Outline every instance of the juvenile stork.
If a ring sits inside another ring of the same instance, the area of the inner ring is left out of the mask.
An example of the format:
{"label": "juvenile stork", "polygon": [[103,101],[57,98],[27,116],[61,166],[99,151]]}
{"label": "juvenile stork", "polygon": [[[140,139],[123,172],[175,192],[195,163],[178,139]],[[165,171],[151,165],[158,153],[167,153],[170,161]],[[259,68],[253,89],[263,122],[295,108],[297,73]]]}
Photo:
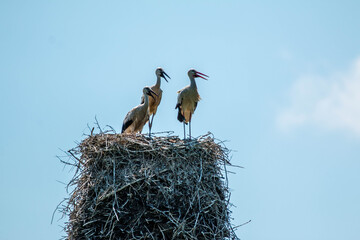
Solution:
{"label": "juvenile stork", "polygon": [[137,132],[141,133],[143,127],[149,119],[148,109],[149,101],[149,96],[153,98],[157,95],[157,94],[152,91],[149,87],[144,87],[143,90],[144,98],[144,102],[130,110],[125,117],[122,127],[122,133],[137,133]]}
{"label": "juvenile stork", "polygon": [[[157,111],[157,109],[161,101],[162,97],[162,89],[160,88],[161,82],[161,78],[162,78],[168,82],[167,78],[171,79],[165,72],[161,67],[157,68],[155,72],[157,79],[156,84],[150,87],[151,90],[157,94],[158,95],[153,97],[155,98],[150,98],[149,101],[149,107],[148,105],[149,111],[149,118],[151,115],[151,121],[150,119],[148,123],[149,127],[149,137],[151,134],[151,130],[154,117]],[[144,103],[144,94],[141,99],[141,103]]]}
{"label": "juvenile stork", "polygon": [[191,121],[192,115],[194,112],[197,106],[198,101],[201,99],[199,93],[198,93],[196,84],[195,79],[199,77],[208,80],[204,77],[208,77],[208,76],[193,69],[188,70],[188,75],[190,79],[190,85],[182,89],[177,92],[178,94],[177,104],[175,108],[175,109],[178,108],[178,115],[177,119],[181,122],[183,122],[184,130],[184,140],[186,137],[185,128],[185,124],[189,123],[189,135],[191,140]]}

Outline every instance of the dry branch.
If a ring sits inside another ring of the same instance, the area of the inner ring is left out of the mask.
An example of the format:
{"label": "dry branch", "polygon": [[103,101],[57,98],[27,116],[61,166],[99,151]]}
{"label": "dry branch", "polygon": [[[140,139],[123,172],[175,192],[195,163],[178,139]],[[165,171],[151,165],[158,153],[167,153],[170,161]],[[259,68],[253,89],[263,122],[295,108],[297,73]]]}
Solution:
{"label": "dry branch", "polygon": [[92,134],[69,152],[74,162],[82,164],[76,164],[78,172],[69,183],[74,189],[63,210],[65,214],[69,216],[69,220],[66,224],[67,239],[200,239],[237,239],[230,223],[229,198],[225,165],[229,163],[229,150],[217,143],[210,134],[202,136],[192,141],[185,141],[173,136],[148,138],[143,135],[128,135],[100,133],[96,135]]}

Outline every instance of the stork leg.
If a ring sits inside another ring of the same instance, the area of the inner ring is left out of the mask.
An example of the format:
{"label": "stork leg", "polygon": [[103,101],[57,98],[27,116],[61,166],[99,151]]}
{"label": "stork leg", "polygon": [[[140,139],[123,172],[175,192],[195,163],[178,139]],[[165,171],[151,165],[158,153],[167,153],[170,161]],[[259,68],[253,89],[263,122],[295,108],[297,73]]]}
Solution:
{"label": "stork leg", "polygon": [[189,138],[191,141],[191,121],[189,121]]}
{"label": "stork leg", "polygon": [[151,120],[149,120],[149,136],[151,139],[151,132],[152,124],[154,116],[154,115],[153,113]]}
{"label": "stork leg", "polygon": [[189,135],[191,141],[191,118],[192,114],[190,112],[189,125]]}
{"label": "stork leg", "polygon": [[184,134],[184,141],[186,139],[185,126],[185,122],[183,122]]}

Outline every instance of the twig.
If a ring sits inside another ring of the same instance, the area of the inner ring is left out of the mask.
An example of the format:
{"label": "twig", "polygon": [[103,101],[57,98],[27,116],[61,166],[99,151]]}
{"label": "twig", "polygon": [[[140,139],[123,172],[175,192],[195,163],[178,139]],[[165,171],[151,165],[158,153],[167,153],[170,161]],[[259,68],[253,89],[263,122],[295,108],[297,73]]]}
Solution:
{"label": "twig", "polygon": [[232,228],[235,230],[238,228],[243,226],[251,222],[251,220],[250,220],[246,222],[241,224],[234,227]]}
{"label": "twig", "polygon": [[96,114],[95,117],[95,123],[97,126],[100,132],[100,134],[103,134],[103,132],[97,119]]}
{"label": "twig", "polygon": [[71,149],[67,151],[69,152],[67,153],[70,153],[72,157],[82,164],[83,165],[85,165],[82,160],[77,157],[73,154]]}

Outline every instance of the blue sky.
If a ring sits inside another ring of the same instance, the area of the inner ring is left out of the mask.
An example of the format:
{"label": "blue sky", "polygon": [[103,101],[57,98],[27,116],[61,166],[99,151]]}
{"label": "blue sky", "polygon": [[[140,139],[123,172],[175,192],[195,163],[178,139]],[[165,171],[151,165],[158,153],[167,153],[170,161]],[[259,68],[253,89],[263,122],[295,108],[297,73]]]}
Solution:
{"label": "blue sky", "polygon": [[[182,137],[182,126],[176,119],[176,91],[188,84],[187,70],[193,68],[210,76],[209,81],[198,80],[198,89],[202,99],[193,117],[192,128],[194,137],[211,131],[217,139],[228,140],[227,146],[233,150],[232,163],[246,167],[230,169],[237,174],[230,175],[231,201],[236,207],[232,208],[233,224],[238,225],[249,220],[253,222],[238,228],[237,233],[241,239],[293,240],[304,239],[311,240],[360,239],[360,173],[360,22],[358,1],[179,1],[5,1],[0,3],[0,107],[1,111],[0,162],[0,239],[58,239],[65,234],[58,225],[64,224],[62,220],[50,224],[52,214],[56,206],[67,194],[61,182],[68,182],[73,174],[54,157],[62,154],[61,149],[70,149],[88,133],[87,124],[93,125],[95,114],[102,125],[110,125],[120,132],[123,119],[127,112],[139,103],[143,87],[155,83],[155,68],[161,65],[171,78],[170,83],[162,82],[163,99],[154,121],[153,131],[171,131]],[[61,215],[55,214],[56,221]]]}

